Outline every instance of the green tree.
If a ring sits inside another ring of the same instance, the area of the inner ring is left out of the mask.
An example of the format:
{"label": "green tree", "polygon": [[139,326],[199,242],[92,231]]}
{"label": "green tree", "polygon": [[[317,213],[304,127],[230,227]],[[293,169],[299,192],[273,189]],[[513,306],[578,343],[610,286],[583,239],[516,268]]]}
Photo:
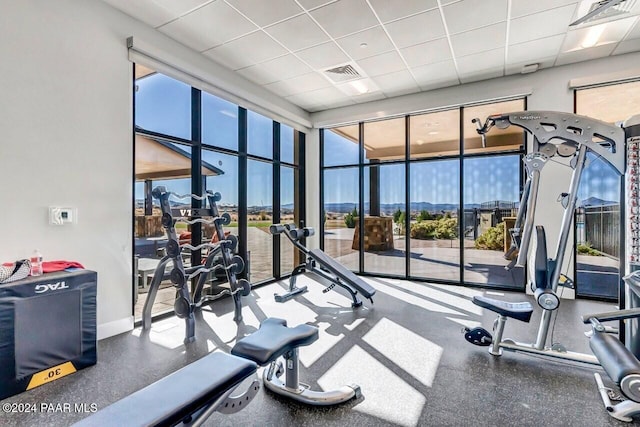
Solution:
{"label": "green tree", "polygon": [[417,218],[417,221],[420,222],[433,219],[432,215],[426,210],[421,210]]}
{"label": "green tree", "polygon": [[400,221],[400,216],[402,215],[402,211],[398,208],[398,210],[393,213],[393,222],[395,223],[399,223]]}
{"label": "green tree", "polygon": [[356,222],[356,217],[358,216],[358,212],[355,206],[351,213],[347,213],[344,217],[344,221],[347,228],[355,228]]}

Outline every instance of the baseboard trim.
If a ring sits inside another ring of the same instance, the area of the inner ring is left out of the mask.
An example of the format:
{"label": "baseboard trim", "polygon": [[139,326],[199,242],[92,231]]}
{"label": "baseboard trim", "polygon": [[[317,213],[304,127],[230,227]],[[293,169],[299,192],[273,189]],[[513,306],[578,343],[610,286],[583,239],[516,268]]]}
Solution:
{"label": "baseboard trim", "polygon": [[100,340],[126,332],[133,330],[134,326],[134,316],[130,316],[125,318],[121,319],[98,325],[97,330],[97,339]]}

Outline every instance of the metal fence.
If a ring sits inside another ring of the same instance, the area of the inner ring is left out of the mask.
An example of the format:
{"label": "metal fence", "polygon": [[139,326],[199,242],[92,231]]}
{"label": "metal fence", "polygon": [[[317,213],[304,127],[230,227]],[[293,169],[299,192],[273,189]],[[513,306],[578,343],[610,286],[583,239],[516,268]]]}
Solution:
{"label": "metal fence", "polygon": [[576,238],[578,244],[587,244],[598,251],[618,259],[620,255],[620,205],[614,205],[577,208],[576,213]]}

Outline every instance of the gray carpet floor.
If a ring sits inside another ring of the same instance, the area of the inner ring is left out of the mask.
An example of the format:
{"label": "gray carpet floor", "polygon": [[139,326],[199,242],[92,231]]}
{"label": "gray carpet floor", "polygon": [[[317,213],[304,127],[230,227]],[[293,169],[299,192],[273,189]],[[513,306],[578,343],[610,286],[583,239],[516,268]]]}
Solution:
{"label": "gray carpet floor", "polygon": [[[309,286],[309,292],[284,304],[274,303],[273,294],[284,290],[285,283],[276,283],[256,289],[245,300],[243,324],[234,323],[230,299],[220,300],[197,313],[196,343],[183,345],[184,321],[174,318],[156,321],[150,333],[137,330],[98,342],[98,364],[49,384],[6,399],[1,403],[26,403],[38,405],[38,411],[26,413],[0,413],[0,426],[67,426],[91,414],[74,411],[74,405],[84,403],[101,409],[213,351],[229,351],[237,339],[256,330],[260,321],[268,317],[283,317],[291,325],[309,323],[320,327],[320,340],[300,350],[301,379],[316,389],[329,389],[345,384],[360,384],[363,397],[334,408],[309,407],[283,399],[263,390],[244,410],[232,415],[214,414],[205,424],[211,426],[383,426],[390,425],[413,426],[594,426],[629,425],[613,420],[604,410],[593,379],[593,372],[602,372],[600,368],[510,352],[496,359],[485,348],[466,343],[461,332],[463,325],[481,325],[490,329],[495,316],[470,303],[472,296],[485,294],[484,290],[374,278],[365,279],[378,289],[374,305],[367,301],[358,310],[351,310],[349,300],[338,292],[322,293],[323,287],[303,276],[299,281]],[[588,342],[582,333],[589,329],[580,322],[580,313],[612,310],[611,304],[580,300],[563,300],[554,323],[553,340],[575,351],[588,352]],[[504,335],[525,342],[535,340],[540,313],[537,309],[530,324],[509,320]],[[494,297],[513,301],[530,299],[520,294],[505,293]],[[66,412],[58,403],[72,405]]]}

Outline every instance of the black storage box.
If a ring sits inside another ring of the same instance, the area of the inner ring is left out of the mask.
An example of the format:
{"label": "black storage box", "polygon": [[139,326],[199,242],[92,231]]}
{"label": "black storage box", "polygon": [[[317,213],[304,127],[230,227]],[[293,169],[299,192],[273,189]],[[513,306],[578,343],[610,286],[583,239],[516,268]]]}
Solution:
{"label": "black storage box", "polygon": [[89,270],[78,270],[71,272],[55,272],[0,285],[0,400],[5,398],[61,378],[78,370],[95,364],[97,360],[96,347],[96,313],[97,273]]}

